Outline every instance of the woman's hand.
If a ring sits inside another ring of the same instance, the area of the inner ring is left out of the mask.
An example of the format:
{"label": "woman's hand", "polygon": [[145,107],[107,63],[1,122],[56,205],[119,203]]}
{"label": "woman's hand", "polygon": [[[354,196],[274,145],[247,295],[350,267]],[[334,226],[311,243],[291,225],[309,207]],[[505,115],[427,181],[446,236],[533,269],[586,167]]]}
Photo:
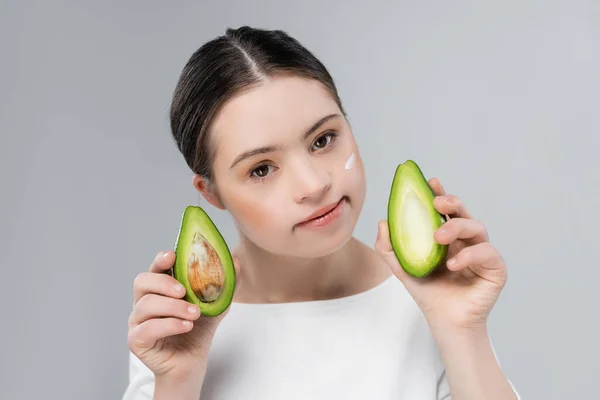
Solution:
{"label": "woman's hand", "polygon": [[[196,380],[201,379],[200,372],[205,369],[206,360],[216,329],[229,310],[216,317],[203,317],[198,307],[184,300],[185,289],[175,278],[168,274],[175,261],[174,251],[160,252],[147,271],[139,274],[134,281],[134,304],[129,318],[128,345],[131,351],[154,373],[158,380],[180,382],[189,377]],[[234,258],[235,268],[239,275],[239,260]]]}
{"label": "woman's hand", "polygon": [[439,244],[449,244],[447,259],[433,274],[425,278],[416,278],[409,275],[402,269],[392,249],[390,241],[387,221],[379,221],[378,232],[375,248],[389,266],[394,274],[405,286],[423,312],[431,328],[458,331],[485,329],[488,316],[507,280],[506,266],[499,252],[489,243],[486,229],[483,223],[473,218],[458,197],[446,194],[440,182],[435,178],[428,181],[435,194],[434,206],[440,213],[452,217],[435,232],[434,237]]}

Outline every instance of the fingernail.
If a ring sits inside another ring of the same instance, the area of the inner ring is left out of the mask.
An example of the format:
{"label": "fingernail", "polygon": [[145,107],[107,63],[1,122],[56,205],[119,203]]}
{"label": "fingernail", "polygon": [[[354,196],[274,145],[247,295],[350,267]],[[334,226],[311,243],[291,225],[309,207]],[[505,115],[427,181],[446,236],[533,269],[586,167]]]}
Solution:
{"label": "fingernail", "polygon": [[455,265],[456,263],[456,259],[452,258],[448,260],[447,259],[446,265],[450,267]]}
{"label": "fingernail", "polygon": [[189,306],[188,308],[188,312],[192,313],[190,314],[195,314],[197,310],[198,309],[193,306]]}
{"label": "fingernail", "polygon": [[183,322],[182,320],[182,324],[187,327],[189,327],[192,323],[192,322],[188,320],[184,320]]}
{"label": "fingernail", "polygon": [[174,286],[174,290],[178,293],[180,293],[184,291],[184,286],[179,284]]}
{"label": "fingernail", "polygon": [[166,252],[162,252],[161,257],[163,258],[167,257],[168,253]]}

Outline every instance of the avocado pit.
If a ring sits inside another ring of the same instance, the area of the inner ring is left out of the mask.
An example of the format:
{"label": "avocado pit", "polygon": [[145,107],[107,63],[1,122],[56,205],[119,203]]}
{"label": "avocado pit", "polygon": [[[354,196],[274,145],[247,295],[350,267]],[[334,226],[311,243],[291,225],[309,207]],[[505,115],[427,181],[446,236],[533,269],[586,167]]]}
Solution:
{"label": "avocado pit", "polygon": [[224,286],[224,272],[222,263],[216,251],[204,237],[199,232],[195,232],[192,241],[190,248],[187,266],[188,278],[191,288],[195,295],[204,302],[211,302],[216,300],[220,295]]}

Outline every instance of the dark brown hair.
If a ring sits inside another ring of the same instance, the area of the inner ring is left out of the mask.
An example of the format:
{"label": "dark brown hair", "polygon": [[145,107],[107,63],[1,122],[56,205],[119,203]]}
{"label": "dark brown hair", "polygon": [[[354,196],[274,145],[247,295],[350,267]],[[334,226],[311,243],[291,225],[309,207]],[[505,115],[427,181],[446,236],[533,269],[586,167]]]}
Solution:
{"label": "dark brown hair", "polygon": [[191,170],[210,181],[213,177],[212,166],[214,151],[209,140],[209,132],[212,121],[221,107],[231,96],[276,74],[292,74],[321,82],[331,94],[341,111],[345,115],[334,81],[323,64],[308,50],[282,30],[267,30],[243,26],[236,29],[228,28],[225,34],[206,43],[194,52],[183,69],[175,89],[170,110],[170,121],[172,134],[179,149]]}

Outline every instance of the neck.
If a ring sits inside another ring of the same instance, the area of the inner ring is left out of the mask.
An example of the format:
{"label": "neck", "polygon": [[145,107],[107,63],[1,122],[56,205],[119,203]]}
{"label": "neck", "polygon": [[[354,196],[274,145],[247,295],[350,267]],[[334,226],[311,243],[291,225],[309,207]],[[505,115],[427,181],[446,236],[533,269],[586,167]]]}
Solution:
{"label": "neck", "polygon": [[321,258],[301,258],[270,253],[252,243],[242,235],[241,241],[234,254],[240,261],[240,284],[234,301],[244,303],[279,303],[330,299],[343,297],[364,291],[383,281],[391,275],[390,271],[372,250],[353,237],[338,251]]}

